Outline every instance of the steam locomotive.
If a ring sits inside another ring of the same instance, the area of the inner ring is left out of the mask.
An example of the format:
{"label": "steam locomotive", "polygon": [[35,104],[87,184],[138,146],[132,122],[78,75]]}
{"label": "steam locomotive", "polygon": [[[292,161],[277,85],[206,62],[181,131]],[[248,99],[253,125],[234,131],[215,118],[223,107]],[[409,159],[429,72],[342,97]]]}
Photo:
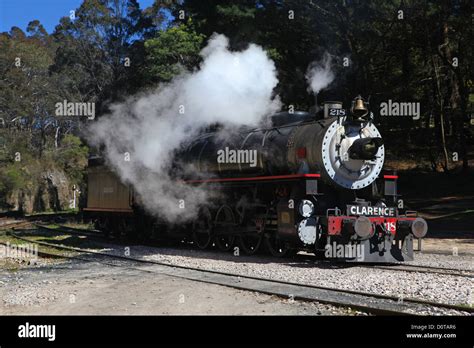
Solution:
{"label": "steam locomotive", "polygon": [[99,229],[137,236],[181,239],[190,241],[202,250],[214,246],[223,251],[241,250],[247,254],[254,254],[263,249],[280,258],[304,250],[329,259],[360,262],[393,262],[413,260],[413,239],[425,237],[428,227],[426,221],[410,211],[403,212],[398,208],[397,173],[382,174],[385,152],[382,137],[373,123],[373,116],[364,100],[359,96],[353,100],[350,109],[344,109],[341,102],[326,102],[317,114],[305,112],[282,112],[271,116],[266,127],[243,129],[223,138],[219,128],[206,132],[189,142],[178,155],[179,163],[194,166],[195,174],[182,178],[187,185],[197,185],[210,191],[220,191],[218,198],[200,209],[198,217],[190,225],[179,228],[168,228],[158,219],[148,216],[140,207],[132,189],[125,185],[98,159],[90,159],[87,206],[84,211],[87,218],[95,221]]}

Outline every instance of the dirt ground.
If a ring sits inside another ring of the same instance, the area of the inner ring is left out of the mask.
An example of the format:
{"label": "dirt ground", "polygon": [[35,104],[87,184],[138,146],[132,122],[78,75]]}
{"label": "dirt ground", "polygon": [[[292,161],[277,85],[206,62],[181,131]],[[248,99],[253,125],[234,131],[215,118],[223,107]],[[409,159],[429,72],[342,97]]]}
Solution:
{"label": "dirt ground", "polygon": [[0,271],[0,314],[5,315],[214,315],[341,315],[356,314],[352,311],[322,304],[303,302],[209,284],[196,282],[154,273],[146,273],[131,269],[125,269],[97,264],[93,262],[76,264],[67,262],[37,269],[21,269],[13,272],[4,270]]}
{"label": "dirt ground", "polygon": [[[439,252],[445,254],[449,254],[453,255],[460,254],[465,254],[474,255],[474,239],[466,238],[426,238],[422,240],[422,252]],[[418,245],[416,239],[414,242],[414,248],[417,249]]]}

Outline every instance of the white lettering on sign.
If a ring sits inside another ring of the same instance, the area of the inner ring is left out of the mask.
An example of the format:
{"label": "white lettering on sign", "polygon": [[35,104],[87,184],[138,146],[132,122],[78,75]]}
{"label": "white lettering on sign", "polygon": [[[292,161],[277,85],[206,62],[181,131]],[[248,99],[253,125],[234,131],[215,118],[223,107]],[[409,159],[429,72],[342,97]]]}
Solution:
{"label": "white lettering on sign", "polygon": [[391,207],[380,207],[364,206],[350,205],[352,206],[348,206],[350,215],[356,215],[377,216],[395,216],[395,208]]}

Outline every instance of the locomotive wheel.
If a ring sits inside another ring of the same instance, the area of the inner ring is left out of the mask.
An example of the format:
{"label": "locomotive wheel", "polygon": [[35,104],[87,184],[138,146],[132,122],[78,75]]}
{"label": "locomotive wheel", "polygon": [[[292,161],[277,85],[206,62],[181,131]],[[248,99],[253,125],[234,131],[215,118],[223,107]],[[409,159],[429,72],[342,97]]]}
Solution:
{"label": "locomotive wheel", "polygon": [[219,250],[224,251],[230,251],[234,245],[235,241],[235,236],[233,235],[219,235],[215,237],[215,242]]}
{"label": "locomotive wheel", "polygon": [[239,238],[239,244],[242,249],[246,254],[251,255],[256,254],[258,251],[262,243],[262,235],[261,233],[259,234],[249,234],[241,235]]}
{"label": "locomotive wheel", "polygon": [[194,222],[193,227],[193,241],[196,246],[200,249],[206,249],[211,245],[212,241],[212,218],[209,209],[203,208],[199,216],[198,220]]}
{"label": "locomotive wheel", "polygon": [[121,238],[121,233],[119,229],[119,221],[115,219],[111,218],[110,218],[108,224],[111,238],[116,240],[120,240]]}
{"label": "locomotive wheel", "polygon": [[118,237],[119,239],[124,241],[131,238],[133,235],[133,225],[125,218],[123,218],[118,221],[117,226],[117,231]]}
{"label": "locomotive wheel", "polygon": [[147,241],[150,240],[151,234],[152,225],[150,221],[150,219],[146,218],[143,216],[138,216],[135,221],[136,226],[135,228],[136,232],[134,236],[134,240],[137,242],[142,243]]}
{"label": "locomotive wheel", "polygon": [[[216,215],[215,221],[215,225],[221,227],[225,226],[226,227],[231,227],[235,226],[235,218],[231,208],[226,205],[222,205],[219,209]],[[235,240],[235,236],[231,234],[220,234],[215,236],[215,242],[219,250],[224,251],[230,251],[234,244]]]}
{"label": "locomotive wheel", "polygon": [[99,217],[96,221],[95,219],[94,228],[97,230],[101,231],[103,235],[105,238],[109,238],[110,236],[110,227],[109,218],[107,217]]}
{"label": "locomotive wheel", "polygon": [[285,257],[290,256],[295,253],[295,250],[291,249],[286,242],[283,241],[276,237],[275,235],[271,236],[267,235],[265,238],[265,245],[272,256],[277,257]]}

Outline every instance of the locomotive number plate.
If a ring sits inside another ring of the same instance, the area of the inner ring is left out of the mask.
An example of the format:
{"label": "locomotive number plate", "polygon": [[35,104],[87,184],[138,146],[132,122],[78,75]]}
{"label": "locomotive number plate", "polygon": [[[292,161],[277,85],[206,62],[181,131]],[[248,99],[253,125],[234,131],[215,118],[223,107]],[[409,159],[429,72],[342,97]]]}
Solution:
{"label": "locomotive number plate", "polygon": [[376,216],[385,216],[392,217],[396,216],[396,209],[393,207],[381,207],[371,206],[351,205],[347,205],[347,214],[352,215]]}
{"label": "locomotive number plate", "polygon": [[346,114],[346,110],[344,109],[328,108],[329,116],[345,116]]}

